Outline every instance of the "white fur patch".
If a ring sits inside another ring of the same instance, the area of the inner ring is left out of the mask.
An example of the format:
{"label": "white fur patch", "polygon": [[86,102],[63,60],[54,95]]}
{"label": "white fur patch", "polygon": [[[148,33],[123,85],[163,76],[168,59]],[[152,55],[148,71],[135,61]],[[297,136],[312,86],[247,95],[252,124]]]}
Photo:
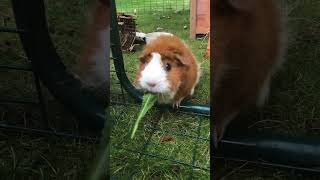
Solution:
{"label": "white fur patch", "polygon": [[143,38],[147,35],[145,33],[141,32],[136,32],[136,36],[142,38]]}
{"label": "white fur patch", "polygon": [[146,43],[148,44],[152,41],[156,39],[161,36],[173,36],[173,34],[165,32],[154,32],[146,34],[145,35]]}
{"label": "white fur patch", "polygon": [[[163,94],[170,93],[170,84],[168,80],[167,79],[167,72],[164,70],[160,54],[156,52],[154,52],[150,54],[152,56],[150,61],[145,67],[143,71],[141,71],[141,76],[138,82],[142,89],[146,90],[150,92],[159,93]],[[154,87],[149,86],[148,83],[156,84],[155,85]]]}

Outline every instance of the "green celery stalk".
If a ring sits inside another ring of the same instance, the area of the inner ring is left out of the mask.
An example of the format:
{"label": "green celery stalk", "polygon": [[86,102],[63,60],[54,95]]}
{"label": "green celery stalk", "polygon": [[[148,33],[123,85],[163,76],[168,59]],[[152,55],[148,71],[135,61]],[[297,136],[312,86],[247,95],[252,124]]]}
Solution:
{"label": "green celery stalk", "polygon": [[131,138],[132,140],[137,130],[139,124],[142,118],[145,116],[146,112],[150,110],[154,105],[157,100],[157,95],[149,93],[145,94],[144,93],[141,109],[139,115],[134,125],[133,130],[131,136]]}

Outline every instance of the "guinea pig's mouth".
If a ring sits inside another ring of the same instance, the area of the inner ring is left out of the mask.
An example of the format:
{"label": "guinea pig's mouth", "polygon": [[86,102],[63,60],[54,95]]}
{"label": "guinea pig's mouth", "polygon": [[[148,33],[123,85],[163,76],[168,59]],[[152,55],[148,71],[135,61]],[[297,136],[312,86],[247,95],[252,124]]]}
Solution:
{"label": "guinea pig's mouth", "polygon": [[155,93],[159,94],[166,93],[165,91],[161,90],[160,90],[156,87],[147,87],[145,90],[151,93]]}
{"label": "guinea pig's mouth", "polygon": [[148,92],[158,94],[165,94],[170,93],[170,89],[168,85],[160,81],[153,84],[149,84],[144,81],[139,80],[138,83],[139,89],[145,92]]}
{"label": "guinea pig's mouth", "polygon": [[162,89],[156,86],[154,87],[150,87],[146,86],[148,87],[143,87],[142,89],[147,92],[158,94],[166,94],[170,92],[170,91],[166,89]]}

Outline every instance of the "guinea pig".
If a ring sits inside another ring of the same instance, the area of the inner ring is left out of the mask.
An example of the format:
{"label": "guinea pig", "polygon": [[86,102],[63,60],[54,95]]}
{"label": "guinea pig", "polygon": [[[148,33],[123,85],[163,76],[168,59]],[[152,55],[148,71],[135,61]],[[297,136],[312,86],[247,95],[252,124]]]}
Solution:
{"label": "guinea pig", "polygon": [[75,66],[76,73],[76,77],[80,79],[85,87],[90,87],[97,88],[103,86],[108,83],[109,79],[109,65],[110,43],[110,18],[111,14],[110,7],[110,2],[107,0],[95,0],[93,6],[89,12],[90,17],[89,17],[87,26],[86,27],[85,40],[83,49],[81,53],[79,62]]}
{"label": "guinea pig", "polygon": [[188,46],[176,36],[172,34],[163,34],[159,35],[153,34],[157,36],[154,38],[145,45],[142,54],[139,58],[139,64],[135,82],[137,88],[152,93],[158,94],[158,104],[170,104],[174,107],[179,107],[182,100],[193,95],[195,87],[199,81],[200,75],[200,67]]}
{"label": "guinea pig", "polygon": [[265,103],[269,93],[269,89],[272,77],[283,62],[283,56],[285,48],[285,33],[283,26],[284,22],[278,2],[274,0],[214,0],[213,5],[212,32],[211,36],[213,47],[212,79],[213,91],[212,99],[213,115],[213,124],[212,128],[214,145],[217,147],[218,143],[224,135],[225,130],[229,123],[238,117],[239,113],[253,106],[260,107]]}

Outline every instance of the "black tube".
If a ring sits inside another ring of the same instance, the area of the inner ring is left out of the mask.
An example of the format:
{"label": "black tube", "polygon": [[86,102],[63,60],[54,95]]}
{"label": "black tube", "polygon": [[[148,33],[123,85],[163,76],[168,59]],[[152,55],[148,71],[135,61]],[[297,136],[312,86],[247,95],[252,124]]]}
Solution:
{"label": "black tube", "polygon": [[269,135],[269,136],[252,137],[244,138],[227,138],[221,141],[221,143],[216,151],[216,155],[222,155],[229,158],[242,159],[250,161],[258,161],[266,163],[275,163],[280,164],[300,167],[307,168],[320,168],[320,139],[316,137],[288,137],[284,136],[280,137],[276,136],[273,137]]}

